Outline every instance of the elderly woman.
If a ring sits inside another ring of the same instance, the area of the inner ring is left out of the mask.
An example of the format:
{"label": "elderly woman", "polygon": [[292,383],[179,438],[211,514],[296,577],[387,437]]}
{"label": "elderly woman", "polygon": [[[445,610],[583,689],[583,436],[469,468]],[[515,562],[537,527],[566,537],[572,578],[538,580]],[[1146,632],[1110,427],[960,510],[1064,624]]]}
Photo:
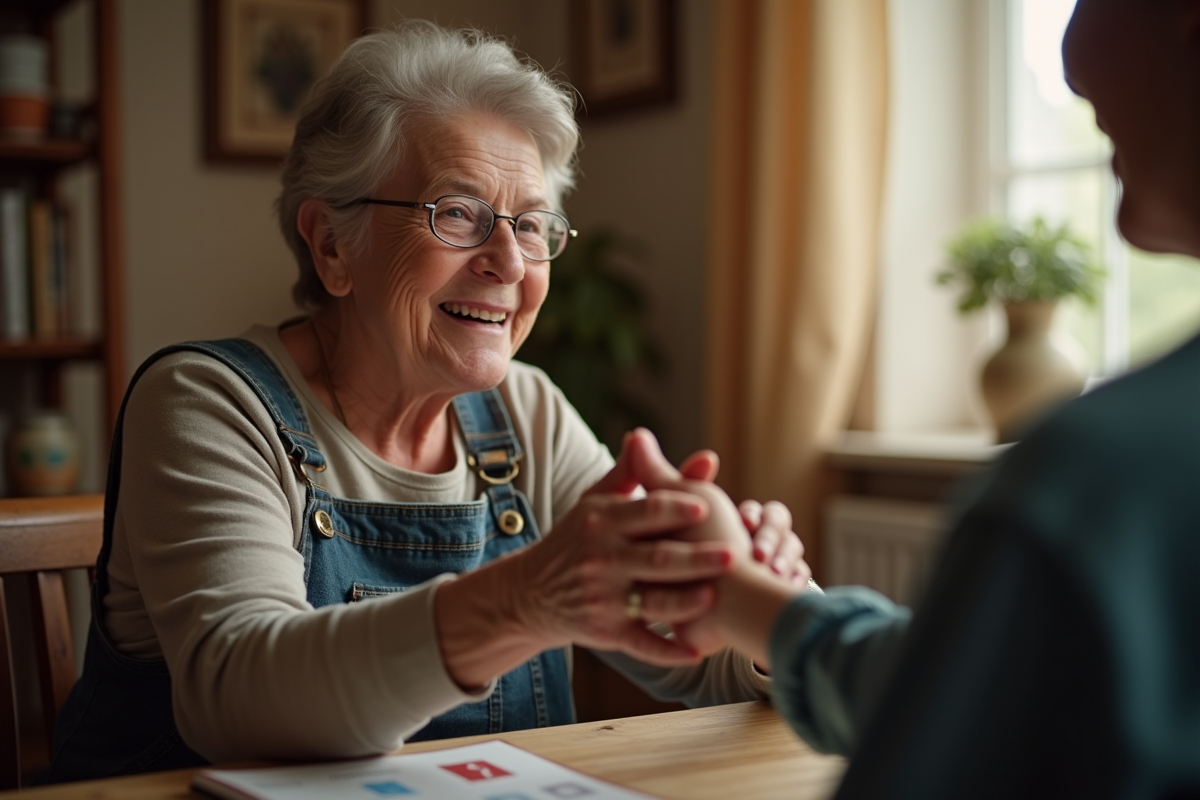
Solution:
{"label": "elderly woman", "polygon": [[[737,515],[705,542],[664,538],[705,518],[710,504],[692,492],[664,489],[638,495],[638,484],[677,476],[646,431],[632,433],[616,463],[543,373],[512,360],[546,296],[552,263],[574,234],[559,210],[578,144],[572,93],[486,36],[417,23],[357,40],[315,90],[302,115],[285,168],[278,208],[282,230],[301,267],[294,295],[312,314],[277,328],[255,327],[241,339],[175,346],[153,356],[134,377],[115,437],[85,671],[62,715],[49,781],[59,781],[246,758],[358,756],[392,750],[405,741],[572,722],[568,644],[590,646],[654,695],[701,705],[765,697],[769,682],[745,657],[726,650],[704,660],[686,640],[658,635],[649,622],[684,624],[712,607],[714,580],[751,544]],[[762,554],[790,574],[805,570],[785,510],[751,504],[744,510]],[[684,468],[690,477],[710,478],[716,463],[702,452]]]}

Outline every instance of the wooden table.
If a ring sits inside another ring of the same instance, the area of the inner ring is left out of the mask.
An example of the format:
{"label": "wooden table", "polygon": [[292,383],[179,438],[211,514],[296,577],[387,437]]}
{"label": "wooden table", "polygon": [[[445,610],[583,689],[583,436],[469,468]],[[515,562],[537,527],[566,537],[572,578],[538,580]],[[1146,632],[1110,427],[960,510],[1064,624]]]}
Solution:
{"label": "wooden table", "polygon": [[[492,735],[475,736],[406,745],[403,752],[422,752],[498,738],[576,770],[653,795],[684,800],[739,798],[805,800],[830,797],[846,765],[842,758],[817,754],[802,743],[767,703],[755,702]],[[188,790],[194,770],[188,769],[38,788],[16,793],[0,793],[0,797],[25,800],[50,800],[54,798],[87,798],[91,800],[156,800],[203,797]]]}

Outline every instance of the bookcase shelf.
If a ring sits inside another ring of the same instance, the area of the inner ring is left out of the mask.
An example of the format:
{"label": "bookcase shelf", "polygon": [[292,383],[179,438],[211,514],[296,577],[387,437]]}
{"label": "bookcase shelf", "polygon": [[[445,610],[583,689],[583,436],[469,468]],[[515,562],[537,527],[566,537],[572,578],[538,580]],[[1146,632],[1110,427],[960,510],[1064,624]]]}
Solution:
{"label": "bookcase shelf", "polygon": [[33,339],[16,342],[0,342],[0,360],[34,360],[55,361],[88,360],[103,358],[104,352],[103,341],[92,338],[66,336],[53,339]]}
{"label": "bookcase shelf", "polygon": [[[33,206],[64,207],[64,197],[70,201],[60,243],[67,255],[55,253],[60,270],[85,268],[68,303],[65,299],[57,316],[41,315],[59,322],[48,330],[31,325],[27,336],[0,326],[0,412],[10,424],[32,407],[63,408],[98,426],[96,440],[107,442],[125,389],[122,219],[118,87],[118,0],[4,0],[5,12],[0,17],[0,32],[32,34],[46,39],[50,49],[50,101],[64,98],[64,70],[83,82],[70,93],[84,102],[78,108],[83,138],[45,138],[34,141],[0,136],[0,187],[25,193],[29,225],[34,225]],[[87,380],[75,384],[66,376],[78,364],[90,364]],[[106,453],[83,453],[85,458],[102,461]],[[30,260],[30,293],[35,262]],[[0,496],[8,488],[0,484]]]}
{"label": "bookcase shelf", "polygon": [[31,166],[40,164],[45,167],[54,168],[78,163],[95,157],[96,151],[91,143],[79,140],[58,140],[50,139],[39,142],[29,142],[7,139],[0,136],[0,164],[6,169],[18,168],[22,165]]}

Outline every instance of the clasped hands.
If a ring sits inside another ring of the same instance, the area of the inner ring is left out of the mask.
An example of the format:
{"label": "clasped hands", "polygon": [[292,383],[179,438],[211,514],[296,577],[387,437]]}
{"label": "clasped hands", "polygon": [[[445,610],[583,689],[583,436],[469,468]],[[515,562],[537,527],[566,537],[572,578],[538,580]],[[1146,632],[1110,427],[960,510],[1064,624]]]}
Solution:
{"label": "clasped hands", "polygon": [[[754,570],[774,574],[774,579],[799,589],[806,586],[810,574],[799,538],[791,531],[791,514],[781,503],[747,501],[738,506],[713,482],[719,464],[711,451],[696,452],[677,469],[666,460],[651,432],[639,429],[627,435],[616,465],[555,526],[555,533],[537,546],[544,551],[526,565],[533,568],[523,582],[538,589],[524,596],[530,603],[521,615],[532,629],[541,630],[551,642],[572,642],[600,650],[620,650],[646,662],[669,666],[692,664],[728,643],[717,609],[722,580],[736,570]],[[668,623],[672,632],[665,636],[650,627],[655,623]]]}

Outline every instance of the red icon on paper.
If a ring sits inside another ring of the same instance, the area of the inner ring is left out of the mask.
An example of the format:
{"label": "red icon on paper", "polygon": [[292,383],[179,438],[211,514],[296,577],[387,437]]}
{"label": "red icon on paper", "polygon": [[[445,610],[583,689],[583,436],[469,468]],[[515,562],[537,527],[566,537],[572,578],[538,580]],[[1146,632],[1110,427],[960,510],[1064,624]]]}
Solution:
{"label": "red icon on paper", "polygon": [[469,781],[484,781],[511,775],[511,773],[486,761],[471,761],[459,764],[442,765],[441,768],[456,774]]}

